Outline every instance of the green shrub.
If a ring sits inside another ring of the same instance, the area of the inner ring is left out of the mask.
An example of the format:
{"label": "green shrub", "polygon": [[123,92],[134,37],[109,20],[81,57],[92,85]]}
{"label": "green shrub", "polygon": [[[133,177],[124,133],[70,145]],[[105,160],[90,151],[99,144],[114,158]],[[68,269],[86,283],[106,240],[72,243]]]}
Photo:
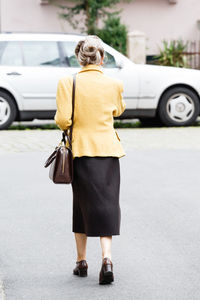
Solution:
{"label": "green shrub", "polygon": [[154,56],[154,59],[156,59],[155,63],[160,65],[178,67],[189,67],[189,65],[187,62],[187,58],[183,51],[185,51],[187,47],[187,43],[183,44],[185,43],[181,40],[173,40],[169,42],[168,42],[165,40],[163,40],[163,50],[160,48],[159,47],[160,53],[160,54],[156,56]]}
{"label": "green shrub", "polygon": [[126,50],[127,39],[127,29],[125,25],[123,24],[121,24],[120,17],[113,16],[109,16],[105,21],[102,29],[98,29],[96,34],[106,43],[125,55],[126,55],[127,48]]}

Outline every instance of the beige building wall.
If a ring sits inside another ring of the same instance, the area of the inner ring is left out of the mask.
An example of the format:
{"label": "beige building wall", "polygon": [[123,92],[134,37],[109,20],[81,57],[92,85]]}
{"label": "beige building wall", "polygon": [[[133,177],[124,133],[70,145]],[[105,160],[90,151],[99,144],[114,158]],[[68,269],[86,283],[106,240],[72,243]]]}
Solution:
{"label": "beige building wall", "polygon": [[181,38],[185,40],[192,40],[200,38],[200,31],[198,30],[197,21],[200,20],[200,0],[177,0],[177,4],[169,4],[169,0],[136,0],[135,2],[130,4],[124,3],[120,5],[121,9],[123,6],[122,18],[128,26],[130,31],[136,29],[145,32],[148,39],[147,42],[147,54],[153,54],[157,53],[158,49],[158,45],[162,45],[161,40],[165,38],[166,39],[176,39]]}
{"label": "beige building wall", "polygon": [[[200,18],[200,0],[177,0],[177,4],[169,4],[170,0],[136,0],[130,3],[122,2],[117,7],[123,9],[122,15],[122,20],[128,27],[129,31],[138,30],[144,32],[147,37],[147,53],[149,55],[158,53],[158,45],[161,45],[161,39],[175,39],[182,38],[185,40],[190,40],[199,39],[200,33],[198,29],[197,22]],[[39,0],[1,0],[1,31],[8,31],[45,32],[75,32],[68,23],[58,18],[58,8],[48,4],[46,5],[41,5]]]}

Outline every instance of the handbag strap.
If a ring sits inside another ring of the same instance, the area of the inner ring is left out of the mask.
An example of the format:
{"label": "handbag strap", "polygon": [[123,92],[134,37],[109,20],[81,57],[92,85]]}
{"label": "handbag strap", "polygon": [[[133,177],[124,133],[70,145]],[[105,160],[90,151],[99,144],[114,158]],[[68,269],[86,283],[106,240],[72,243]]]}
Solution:
{"label": "handbag strap", "polygon": [[75,98],[75,94],[76,80],[76,74],[74,74],[73,76],[73,80],[72,95],[72,115],[71,119],[72,117],[72,122],[70,128],[70,140],[72,143],[72,133],[73,129],[74,115]]}
{"label": "handbag strap", "polygon": [[74,119],[74,115],[75,99],[75,95],[76,79],[76,74],[74,74],[73,77],[72,94],[72,115],[71,120],[72,120],[70,128],[70,133],[68,137],[67,130],[63,131],[62,136],[62,140],[66,145],[66,140],[65,138],[66,136],[69,143],[70,148],[72,151],[72,135]]}

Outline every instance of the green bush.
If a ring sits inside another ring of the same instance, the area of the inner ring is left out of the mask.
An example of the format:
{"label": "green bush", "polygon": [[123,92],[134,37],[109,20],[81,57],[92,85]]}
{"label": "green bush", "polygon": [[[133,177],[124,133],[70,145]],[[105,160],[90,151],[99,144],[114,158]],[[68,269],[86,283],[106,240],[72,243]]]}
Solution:
{"label": "green bush", "polygon": [[106,43],[125,55],[126,55],[127,48],[126,50],[127,39],[127,29],[125,25],[123,24],[121,24],[120,17],[109,16],[105,21],[102,29],[97,29],[97,30],[96,34]]}
{"label": "green bush", "polygon": [[183,51],[185,51],[187,47],[187,43],[183,44],[185,43],[181,40],[173,40],[169,42],[168,43],[165,39],[163,42],[163,50],[160,48],[159,47],[160,53],[160,54],[152,58],[156,59],[155,63],[160,65],[178,67],[189,67],[189,65],[187,62],[187,58]]}

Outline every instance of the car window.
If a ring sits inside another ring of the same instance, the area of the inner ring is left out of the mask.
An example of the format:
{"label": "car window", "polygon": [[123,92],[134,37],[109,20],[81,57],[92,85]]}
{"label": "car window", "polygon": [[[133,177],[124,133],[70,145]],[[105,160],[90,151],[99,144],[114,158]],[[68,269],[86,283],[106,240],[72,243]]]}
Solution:
{"label": "car window", "polygon": [[0,42],[0,65],[15,66],[22,66],[23,64],[22,52],[20,46],[19,42],[15,41],[13,42]]}
{"label": "car window", "polygon": [[104,63],[104,67],[109,68],[115,68],[116,66],[116,62],[114,56],[113,57],[110,53],[106,52],[105,55]]}
{"label": "car window", "polygon": [[[80,67],[80,66],[76,58],[75,53],[75,48],[77,43],[73,42],[62,42],[64,54],[65,60],[67,64],[71,67]],[[116,66],[116,62],[114,58],[110,53],[106,52],[105,51],[104,67],[107,68],[115,68]]]}
{"label": "car window", "polygon": [[80,66],[76,58],[75,53],[75,48],[77,43],[73,42],[62,42],[63,49],[65,61],[70,67],[80,67]]}
{"label": "car window", "polygon": [[60,66],[61,62],[59,54],[58,46],[57,42],[51,41],[24,41],[23,43],[22,41],[24,57],[25,65],[30,66]]}

